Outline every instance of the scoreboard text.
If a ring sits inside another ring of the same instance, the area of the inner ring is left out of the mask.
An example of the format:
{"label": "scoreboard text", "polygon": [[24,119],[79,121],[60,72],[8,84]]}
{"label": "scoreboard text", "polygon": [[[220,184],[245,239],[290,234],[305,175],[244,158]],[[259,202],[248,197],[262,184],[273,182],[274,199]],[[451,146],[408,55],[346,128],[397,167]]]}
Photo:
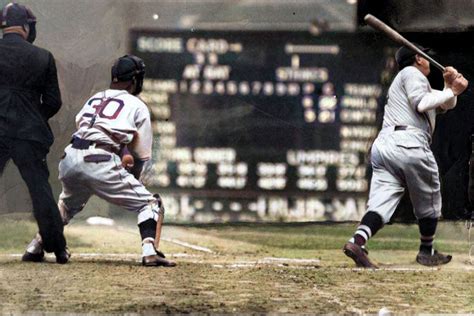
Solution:
{"label": "scoreboard text", "polygon": [[148,105],[152,114],[155,139],[153,160],[148,167],[146,181],[165,197],[168,215],[177,220],[205,222],[214,221],[283,221],[358,220],[364,212],[368,189],[367,154],[371,143],[377,134],[377,113],[383,105],[387,80],[393,75],[393,50],[381,39],[374,40],[375,34],[355,33],[329,33],[315,37],[306,32],[292,32],[144,31],[136,30],[131,33],[132,53],[142,57],[146,64],[146,76],[142,98]]}

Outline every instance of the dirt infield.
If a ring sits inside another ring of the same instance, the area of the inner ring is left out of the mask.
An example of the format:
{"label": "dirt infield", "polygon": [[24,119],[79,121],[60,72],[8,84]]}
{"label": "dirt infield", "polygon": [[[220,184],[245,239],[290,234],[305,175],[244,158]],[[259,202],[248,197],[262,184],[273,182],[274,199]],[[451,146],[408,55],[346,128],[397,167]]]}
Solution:
{"label": "dirt infield", "polygon": [[[67,227],[66,232],[73,255],[70,264],[62,266],[52,263],[33,264],[21,263],[19,256],[34,231],[34,224],[27,222],[6,220],[0,226],[0,313],[50,312],[95,313],[143,313],[317,313],[355,314],[376,313],[382,308],[399,313],[468,313],[474,311],[474,266],[469,263],[467,233],[462,224],[444,223],[440,226],[438,249],[454,253],[453,263],[441,268],[427,268],[416,264],[417,228],[413,226],[395,225],[387,227],[369,245],[373,259],[380,263],[382,268],[376,271],[355,269],[340,249],[353,229],[353,224],[331,225],[220,225],[195,227],[185,226],[166,226],[164,232],[163,250],[180,264],[175,268],[144,268],[139,265],[140,242],[137,229],[131,225],[109,227],[85,226],[81,222]],[[48,261],[54,262],[54,257],[48,257]]]}

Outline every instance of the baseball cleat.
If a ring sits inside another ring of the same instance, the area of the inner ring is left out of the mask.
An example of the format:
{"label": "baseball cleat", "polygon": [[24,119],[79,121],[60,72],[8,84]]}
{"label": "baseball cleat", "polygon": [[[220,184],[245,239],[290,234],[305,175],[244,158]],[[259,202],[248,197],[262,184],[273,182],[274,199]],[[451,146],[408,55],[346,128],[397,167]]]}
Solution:
{"label": "baseball cleat", "polygon": [[175,267],[176,265],[176,263],[163,258],[158,255],[149,255],[151,256],[146,256],[142,257],[142,265],[145,266],[156,266],[171,267]]}
{"label": "baseball cleat", "polygon": [[362,251],[367,255],[369,254],[369,253],[366,247],[365,246],[361,246]]}
{"label": "baseball cleat", "polygon": [[445,255],[435,250],[432,255],[431,254],[424,252],[419,252],[416,258],[416,260],[419,264],[427,266],[436,266],[446,264],[450,262],[453,256],[449,255]]}
{"label": "baseball cleat", "polygon": [[31,253],[27,251],[26,250],[22,257],[22,261],[25,262],[43,262],[44,260],[44,251],[42,251],[39,253]]}
{"label": "baseball cleat", "polygon": [[343,250],[344,254],[352,259],[355,263],[357,267],[360,267],[376,269],[378,268],[376,265],[371,262],[367,255],[367,251],[360,246],[354,243],[348,242],[344,245]]}
{"label": "baseball cleat", "polygon": [[55,251],[54,253],[56,257],[56,262],[59,264],[66,264],[71,256],[69,251],[67,247],[64,249],[59,251]]}
{"label": "baseball cleat", "polygon": [[163,252],[160,251],[156,249],[155,250],[158,256],[162,258],[166,258]]}

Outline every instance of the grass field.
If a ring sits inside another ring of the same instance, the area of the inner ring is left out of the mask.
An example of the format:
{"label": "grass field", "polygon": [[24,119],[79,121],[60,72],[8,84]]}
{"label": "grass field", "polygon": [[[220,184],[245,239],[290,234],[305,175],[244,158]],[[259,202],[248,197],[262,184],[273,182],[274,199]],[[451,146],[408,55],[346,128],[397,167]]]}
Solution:
{"label": "grass field", "polygon": [[454,254],[453,262],[441,268],[428,268],[415,264],[418,242],[417,227],[412,225],[391,225],[384,228],[369,244],[372,258],[382,266],[379,270],[356,269],[351,261],[342,254],[341,247],[352,233],[355,224],[235,225],[165,226],[162,250],[179,263],[176,268],[145,268],[140,266],[140,242],[137,228],[131,223],[121,223],[113,227],[89,226],[79,220],[66,228],[66,234],[73,256],[70,263],[64,266],[53,264],[54,258],[49,256],[47,264],[22,263],[19,256],[35,231],[35,225],[31,222],[2,216],[0,223],[0,313],[75,313],[120,314],[139,313],[144,314],[167,313],[282,313],[357,314],[378,313],[382,307],[396,313],[474,313],[474,269],[468,254],[467,231],[463,223],[441,223],[438,234],[437,249]]}

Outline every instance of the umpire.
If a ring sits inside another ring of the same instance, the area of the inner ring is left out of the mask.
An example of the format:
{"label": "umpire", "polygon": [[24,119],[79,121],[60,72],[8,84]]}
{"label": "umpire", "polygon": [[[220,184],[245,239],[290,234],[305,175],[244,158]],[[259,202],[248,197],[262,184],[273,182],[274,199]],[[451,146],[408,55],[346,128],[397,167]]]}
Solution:
{"label": "umpire", "polygon": [[25,6],[15,3],[9,3],[3,9],[0,18],[3,31],[3,39],[0,39],[0,174],[2,174],[7,163],[11,159],[18,168],[23,179],[27,185],[32,200],[34,216],[38,224],[44,249],[48,252],[54,252],[56,256],[56,262],[63,264],[67,262],[69,258],[63,233],[63,226],[57,205],[54,199],[51,187],[48,181],[49,173],[46,160],[46,156],[53,141],[53,135],[48,123],[48,119],[55,115],[61,107],[61,99],[54,57],[49,51],[37,47],[32,44],[36,36],[36,19],[32,12]]}

